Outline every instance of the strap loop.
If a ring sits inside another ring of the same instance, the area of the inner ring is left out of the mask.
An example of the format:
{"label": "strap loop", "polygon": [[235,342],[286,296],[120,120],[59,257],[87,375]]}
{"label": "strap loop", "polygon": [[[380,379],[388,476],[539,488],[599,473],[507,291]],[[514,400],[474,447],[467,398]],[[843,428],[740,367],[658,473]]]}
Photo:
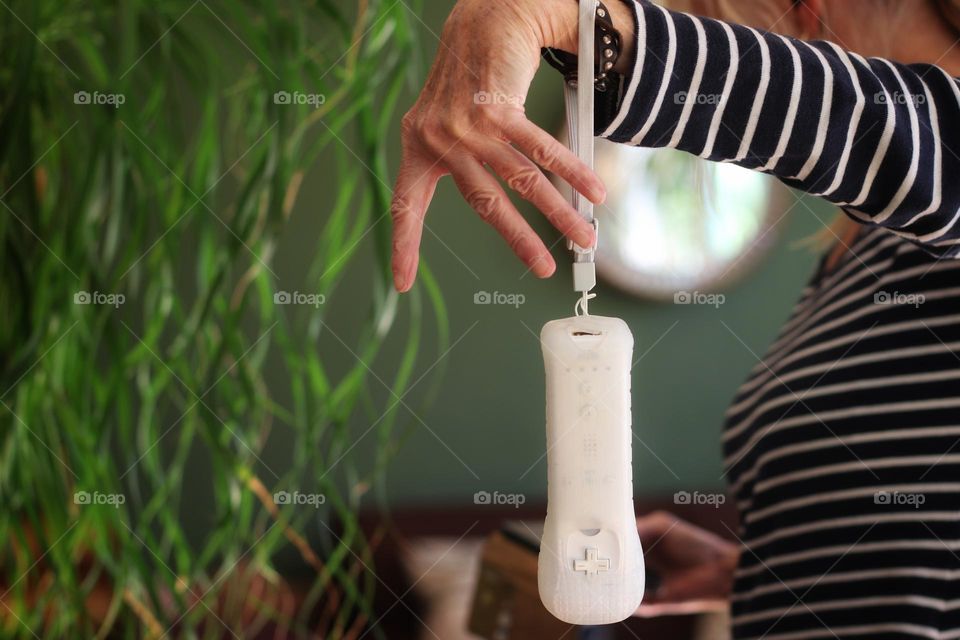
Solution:
{"label": "strap loop", "polygon": [[[594,169],[594,112],[595,100],[594,87],[588,84],[565,82],[564,87],[570,150],[590,169]],[[595,23],[599,10],[609,19],[605,9],[601,9],[598,0],[579,0],[579,39],[578,78],[592,77],[595,64]],[[567,246],[574,251],[574,290],[586,294],[596,286],[595,263],[595,248],[582,248],[571,242]],[[593,204],[575,190],[571,190],[571,203],[578,213],[593,225],[596,232],[598,227],[594,214]],[[582,304],[586,308],[586,299]]]}

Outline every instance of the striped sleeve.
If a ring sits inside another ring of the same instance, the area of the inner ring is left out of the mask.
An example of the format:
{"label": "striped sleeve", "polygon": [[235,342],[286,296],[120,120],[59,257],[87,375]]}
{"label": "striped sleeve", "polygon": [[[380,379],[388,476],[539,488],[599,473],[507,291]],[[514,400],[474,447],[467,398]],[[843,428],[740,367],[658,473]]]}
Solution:
{"label": "striped sleeve", "polygon": [[878,58],[867,59],[824,41],[808,42],[665,9],[646,0],[634,0],[637,39],[632,68],[612,97],[619,104],[598,108],[598,135],[613,141],[639,146],[676,148],[713,161],[728,162],[774,175],[788,185],[834,202],[858,222],[887,228],[940,257],[960,257],[960,180],[943,179],[960,171],[960,129],[960,89],[956,80],[938,66],[923,64],[905,65]]}

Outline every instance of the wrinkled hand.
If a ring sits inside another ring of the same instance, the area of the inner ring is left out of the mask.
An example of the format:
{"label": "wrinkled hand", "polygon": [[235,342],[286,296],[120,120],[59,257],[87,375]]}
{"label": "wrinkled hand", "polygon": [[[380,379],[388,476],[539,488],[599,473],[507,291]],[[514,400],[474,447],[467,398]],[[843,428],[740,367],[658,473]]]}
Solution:
{"label": "wrinkled hand", "polygon": [[693,601],[726,600],[731,592],[734,572],[739,558],[739,547],[707,531],[685,522],[666,512],[655,512],[637,519],[638,530],[644,550],[646,563],[660,574],[662,582],[656,591],[645,596],[643,604],[678,604]]}
{"label": "wrinkled hand", "polygon": [[393,270],[396,289],[402,292],[411,289],[416,276],[424,218],[439,179],[449,173],[470,206],[500,233],[519,258],[539,277],[550,277],[557,267],[545,245],[515,208],[488,167],[514,191],[537,207],[558,230],[581,246],[592,246],[595,241],[593,230],[543,174],[541,168],[556,174],[593,202],[601,203],[606,194],[601,180],[568,149],[525,117],[523,102],[540,61],[540,50],[543,45],[576,52],[577,3],[570,0],[460,0],[445,23],[436,59],[418,100],[402,121],[402,160],[394,191],[391,213],[393,220]]}

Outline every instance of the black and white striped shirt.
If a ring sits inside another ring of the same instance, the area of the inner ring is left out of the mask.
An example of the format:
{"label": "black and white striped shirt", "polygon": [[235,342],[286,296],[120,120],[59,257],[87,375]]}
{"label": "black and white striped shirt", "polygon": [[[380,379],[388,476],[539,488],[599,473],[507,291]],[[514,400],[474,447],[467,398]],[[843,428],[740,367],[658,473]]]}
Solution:
{"label": "black and white striped shirt", "polygon": [[635,2],[637,44],[632,73],[623,79],[614,101],[598,106],[598,135],[639,146],[677,148],[714,161],[731,162],[774,175],[790,186],[832,201],[863,225],[849,252],[828,272],[823,261],[779,336],[733,400],[724,434],[725,464],[741,513],[742,554],[733,595],[734,637],[774,640],[817,638],[960,638],[960,261],[945,258],[960,257],[960,87],[938,66],[866,59],[828,42],[807,42],[674,12],[641,0]]}

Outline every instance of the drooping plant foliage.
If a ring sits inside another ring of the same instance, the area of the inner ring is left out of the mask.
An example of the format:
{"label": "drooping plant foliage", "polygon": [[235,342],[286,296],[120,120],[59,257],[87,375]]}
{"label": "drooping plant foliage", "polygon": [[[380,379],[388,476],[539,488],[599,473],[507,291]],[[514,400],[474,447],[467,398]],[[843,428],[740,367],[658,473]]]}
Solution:
{"label": "drooping plant foliage", "polygon": [[[416,292],[401,300],[390,290],[387,144],[416,51],[416,4],[401,0],[245,0],[7,0],[0,9],[0,384],[0,637],[226,637],[272,630],[280,637],[376,637],[371,542],[357,526],[362,487],[375,486],[405,427],[400,399],[412,383],[427,319],[439,326],[438,350],[446,343],[444,307],[427,269]],[[323,180],[322,196],[309,203],[317,231],[298,256],[302,280],[288,283],[276,274],[277,248],[306,183]],[[292,552],[310,571],[305,584],[295,589],[276,568],[277,553]],[[347,336],[331,335],[333,309],[367,307],[364,322]],[[332,340],[348,354],[348,365],[333,370],[319,348]],[[374,373],[375,359],[394,340],[398,357],[387,370]],[[199,516],[182,506],[194,494],[208,496],[212,510]],[[363,273],[364,289],[338,287],[355,266]],[[357,446],[358,424],[368,426],[376,450]],[[282,432],[294,446],[271,452],[272,437]],[[316,509],[286,504],[299,493]],[[309,537],[311,527],[330,535]]]}

